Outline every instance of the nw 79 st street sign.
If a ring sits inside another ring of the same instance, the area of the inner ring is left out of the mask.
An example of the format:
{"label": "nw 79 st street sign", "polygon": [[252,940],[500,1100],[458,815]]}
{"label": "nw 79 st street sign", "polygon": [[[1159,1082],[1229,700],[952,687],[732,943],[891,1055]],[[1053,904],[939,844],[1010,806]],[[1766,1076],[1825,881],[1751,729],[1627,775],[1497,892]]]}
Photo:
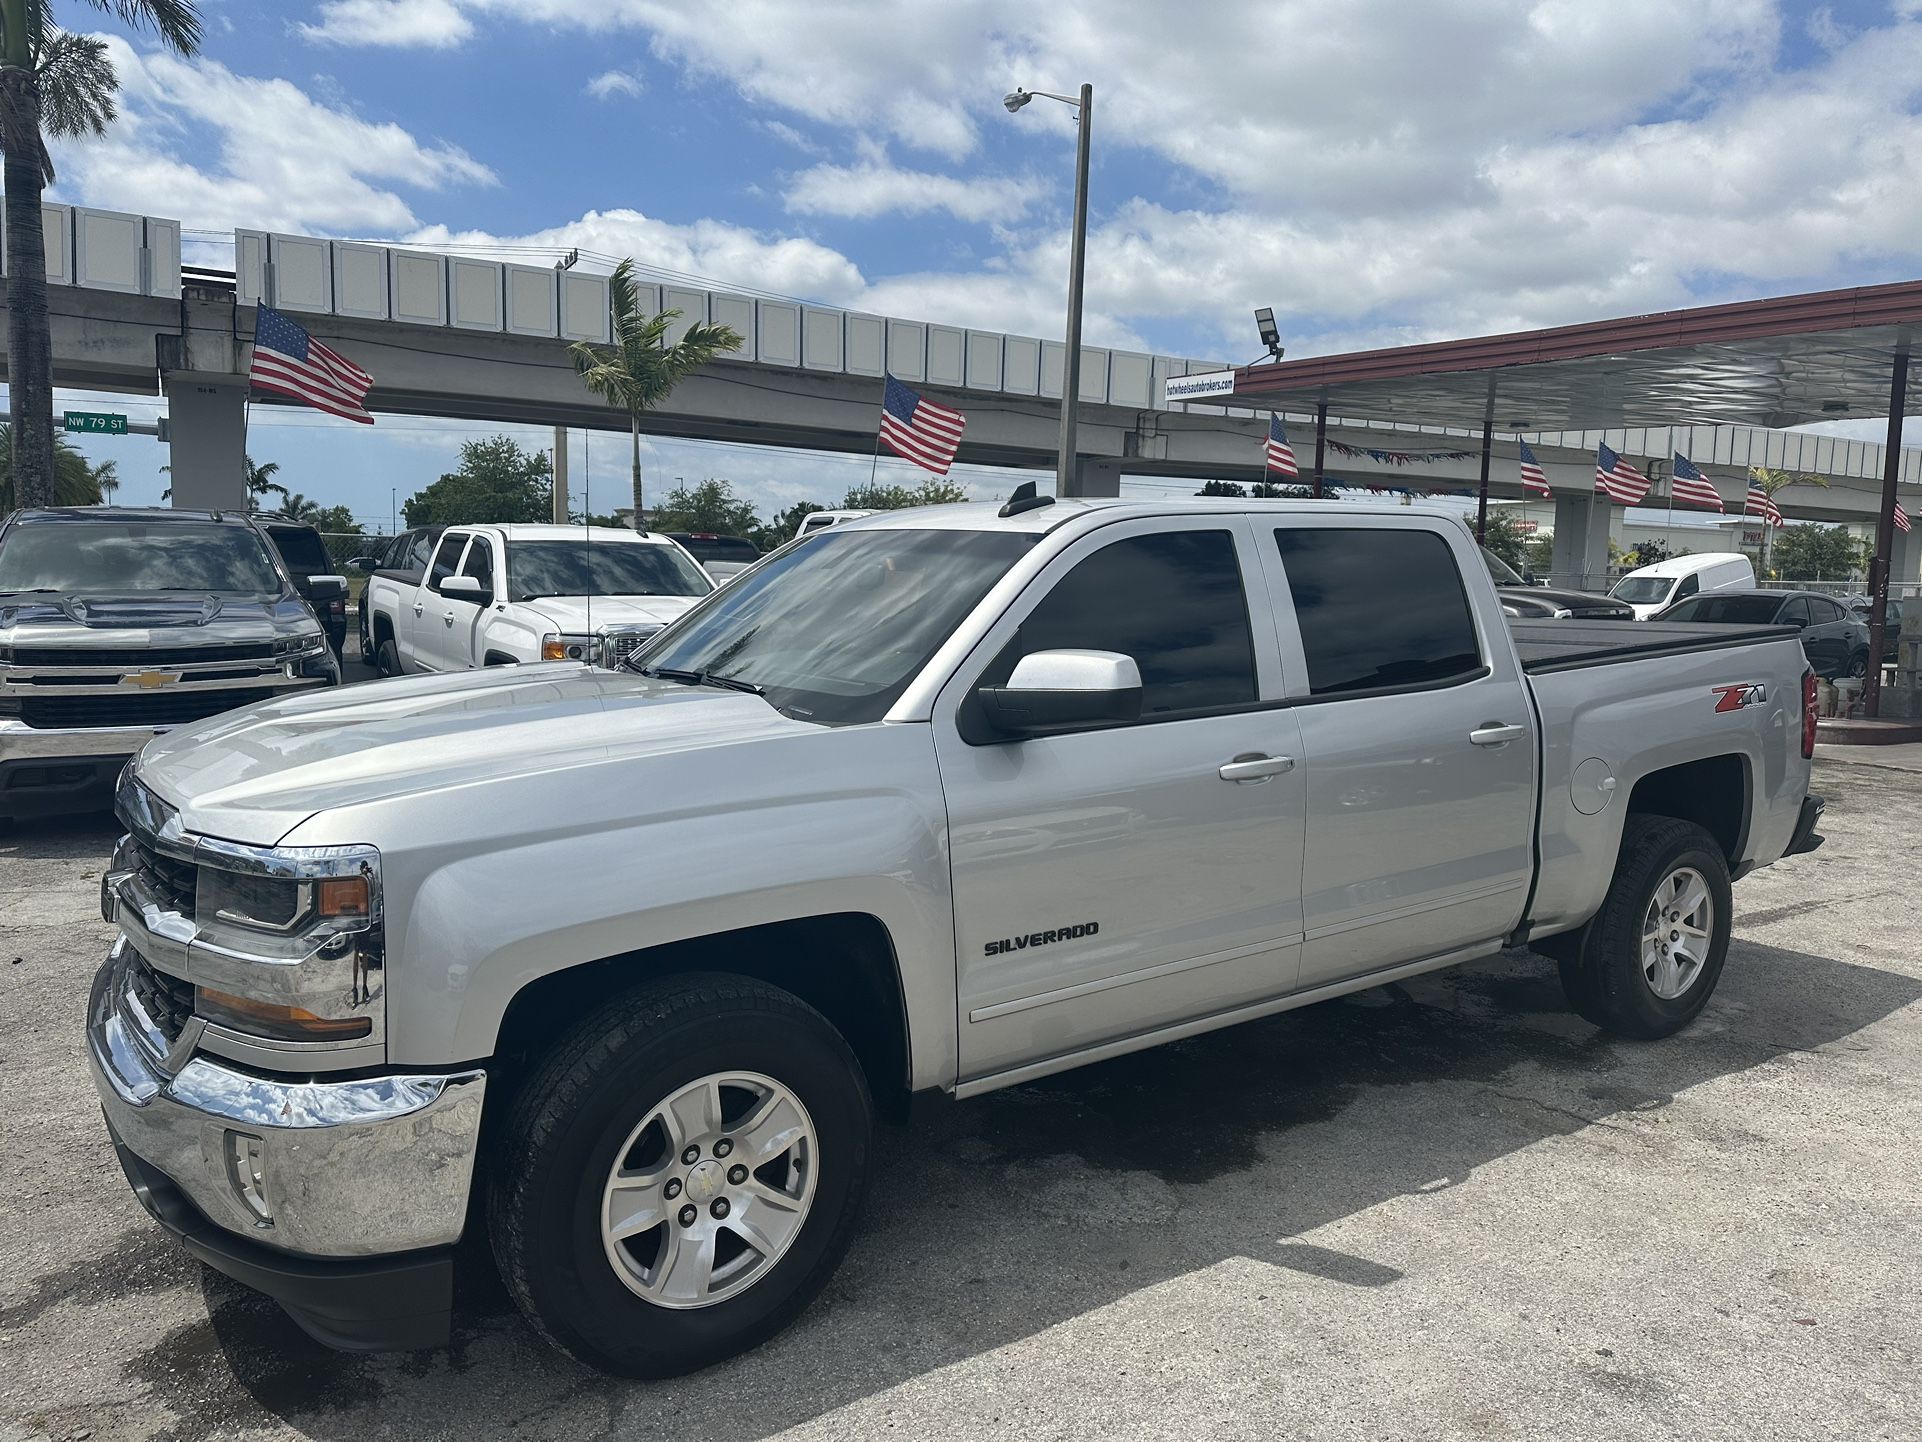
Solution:
{"label": "nw 79 st street sign", "polygon": [[67,432],[128,435],[128,418],[125,414],[68,410],[63,413],[63,429]]}

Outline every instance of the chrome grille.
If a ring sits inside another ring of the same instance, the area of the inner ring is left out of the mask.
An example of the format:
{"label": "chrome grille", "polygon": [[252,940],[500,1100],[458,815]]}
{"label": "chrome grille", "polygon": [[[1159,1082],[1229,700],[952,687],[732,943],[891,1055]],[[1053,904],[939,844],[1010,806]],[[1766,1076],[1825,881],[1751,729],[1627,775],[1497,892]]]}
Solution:
{"label": "chrome grille", "polygon": [[204,719],[244,705],[273,698],[273,690],[249,688],[217,689],[177,690],[128,694],[106,693],[93,694],[24,696],[20,702],[22,719],[28,727],[38,729],[171,725]]}
{"label": "chrome grille", "polygon": [[602,663],[609,668],[619,668],[646,641],[654,636],[662,627],[658,626],[609,630],[603,634]]}
{"label": "chrome grille", "polygon": [[146,843],[136,832],[127,837],[123,858],[132,862],[141,875],[146,887],[170,909],[189,919],[194,915],[196,888],[196,867],[193,862],[166,855]]}
{"label": "chrome grille", "polygon": [[125,968],[126,994],[136,1002],[171,1050],[194,1013],[194,988],[190,983],[160,972],[129,946],[123,955],[122,963]]}

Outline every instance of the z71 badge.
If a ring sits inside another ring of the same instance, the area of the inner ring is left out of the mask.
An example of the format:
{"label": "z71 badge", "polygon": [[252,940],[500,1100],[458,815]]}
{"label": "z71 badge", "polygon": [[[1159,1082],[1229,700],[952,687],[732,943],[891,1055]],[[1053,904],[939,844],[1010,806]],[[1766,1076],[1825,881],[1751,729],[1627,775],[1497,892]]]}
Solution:
{"label": "z71 badge", "polygon": [[1719,713],[1732,712],[1753,705],[1764,704],[1767,699],[1767,689],[1764,683],[1742,683],[1738,684],[1717,686],[1710,688],[1717,698],[1714,710]]}

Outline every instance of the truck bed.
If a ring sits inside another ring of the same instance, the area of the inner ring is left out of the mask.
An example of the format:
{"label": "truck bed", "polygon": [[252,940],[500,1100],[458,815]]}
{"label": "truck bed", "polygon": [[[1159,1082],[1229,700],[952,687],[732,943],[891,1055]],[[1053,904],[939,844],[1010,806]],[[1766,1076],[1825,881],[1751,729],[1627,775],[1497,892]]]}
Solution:
{"label": "truck bed", "polygon": [[1730,648],[1800,635],[1793,627],[1774,625],[1751,626],[1697,623],[1553,620],[1510,620],[1510,628],[1525,672],[1542,674],[1615,664],[1654,656]]}

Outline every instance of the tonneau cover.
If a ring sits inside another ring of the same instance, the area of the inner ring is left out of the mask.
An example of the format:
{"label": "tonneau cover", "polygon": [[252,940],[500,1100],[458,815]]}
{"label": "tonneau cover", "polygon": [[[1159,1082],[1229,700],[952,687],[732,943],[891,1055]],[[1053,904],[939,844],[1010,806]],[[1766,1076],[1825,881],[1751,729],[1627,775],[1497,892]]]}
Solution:
{"label": "tonneau cover", "polygon": [[1542,673],[1613,664],[1649,656],[1732,647],[1799,636],[1797,628],[1779,625],[1736,625],[1697,623],[1510,619],[1509,625],[1525,672]]}

